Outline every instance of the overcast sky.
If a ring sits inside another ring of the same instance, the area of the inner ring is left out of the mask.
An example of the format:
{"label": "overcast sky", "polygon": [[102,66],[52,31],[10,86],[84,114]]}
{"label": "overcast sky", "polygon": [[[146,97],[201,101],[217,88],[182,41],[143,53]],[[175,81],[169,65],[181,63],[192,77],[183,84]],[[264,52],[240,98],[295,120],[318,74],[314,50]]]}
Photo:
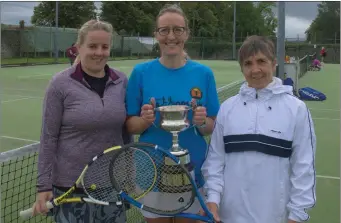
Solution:
{"label": "overcast sky", "polygon": [[[317,6],[320,2],[286,2],[286,38],[295,38],[299,35],[300,38],[305,37],[304,31],[308,28],[312,21],[317,15]],[[8,24],[18,24],[19,20],[24,20],[26,25],[30,25],[30,19],[33,14],[33,8],[40,3],[38,2],[1,2],[1,23]],[[96,6],[99,8],[101,2],[96,2]],[[277,8],[274,9],[275,14],[277,14]],[[237,14],[238,17],[238,11]]]}

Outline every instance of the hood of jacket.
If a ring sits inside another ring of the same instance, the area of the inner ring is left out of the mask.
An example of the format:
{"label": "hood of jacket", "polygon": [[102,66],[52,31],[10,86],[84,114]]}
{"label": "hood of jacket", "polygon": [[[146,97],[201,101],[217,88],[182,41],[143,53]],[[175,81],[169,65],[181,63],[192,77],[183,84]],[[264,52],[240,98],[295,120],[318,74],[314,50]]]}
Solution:
{"label": "hood of jacket", "polygon": [[265,100],[270,98],[275,95],[284,94],[289,94],[293,95],[293,87],[288,85],[283,85],[282,80],[276,77],[273,77],[273,81],[264,88],[262,89],[256,89],[248,86],[248,83],[246,82],[243,83],[240,89],[239,94],[243,97],[251,99],[260,99],[260,100],[264,99]]}

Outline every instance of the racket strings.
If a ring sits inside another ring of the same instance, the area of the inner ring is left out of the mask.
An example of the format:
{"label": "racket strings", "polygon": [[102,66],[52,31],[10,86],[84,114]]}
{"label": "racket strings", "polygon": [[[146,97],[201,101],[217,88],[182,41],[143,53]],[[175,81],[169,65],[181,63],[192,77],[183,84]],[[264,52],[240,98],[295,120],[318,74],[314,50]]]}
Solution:
{"label": "racket strings", "polygon": [[113,161],[112,165],[113,177],[117,184],[117,186],[134,199],[139,201],[143,205],[145,210],[148,209],[156,213],[169,213],[180,212],[186,209],[193,203],[195,195],[189,176],[188,172],[184,171],[183,167],[179,165],[167,156],[167,154],[154,148],[142,147],[136,148],[130,147],[121,152]]}
{"label": "racket strings", "polygon": [[121,152],[114,160],[111,167],[112,169],[112,173],[118,188],[128,194],[132,198],[137,200],[153,189],[157,176],[157,168],[155,164],[148,154],[142,150],[133,148],[129,148]]}
{"label": "racket strings", "polygon": [[109,169],[110,163],[113,153],[109,152],[104,154],[100,156],[93,162],[89,165],[87,170],[84,175],[82,181],[83,188],[85,192],[90,198],[95,199],[100,201],[111,202],[116,202],[118,199],[117,192],[112,186],[109,175]]}
{"label": "racket strings", "polygon": [[188,192],[192,191],[192,187],[191,182],[188,176],[184,171],[183,168],[176,163],[172,160],[165,156],[164,160],[165,160],[164,164],[160,166],[160,171],[161,178],[159,183],[159,187],[160,191],[168,193],[177,193]]}

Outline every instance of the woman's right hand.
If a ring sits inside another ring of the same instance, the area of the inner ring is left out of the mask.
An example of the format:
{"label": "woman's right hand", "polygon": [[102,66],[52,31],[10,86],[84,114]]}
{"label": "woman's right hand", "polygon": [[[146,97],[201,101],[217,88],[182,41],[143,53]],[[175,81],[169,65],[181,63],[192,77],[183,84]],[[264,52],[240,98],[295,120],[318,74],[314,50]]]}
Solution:
{"label": "woman's right hand", "polygon": [[[215,223],[216,222],[221,222],[218,212],[219,209],[217,204],[212,202],[207,202],[209,203],[206,203],[208,209],[211,213],[213,215]],[[205,211],[201,208],[199,212],[200,215],[202,216],[206,216],[206,215]]]}
{"label": "woman's right hand", "polygon": [[155,120],[155,114],[154,110],[155,106],[155,99],[153,98],[151,98],[149,104],[144,104],[141,109],[141,113],[140,115],[150,126]]}
{"label": "woman's right hand", "polygon": [[52,191],[47,191],[45,192],[40,192],[37,194],[36,201],[33,206],[33,216],[34,216],[38,214],[46,215],[49,211],[49,210],[46,206],[46,202],[50,201],[53,197],[53,195]]}

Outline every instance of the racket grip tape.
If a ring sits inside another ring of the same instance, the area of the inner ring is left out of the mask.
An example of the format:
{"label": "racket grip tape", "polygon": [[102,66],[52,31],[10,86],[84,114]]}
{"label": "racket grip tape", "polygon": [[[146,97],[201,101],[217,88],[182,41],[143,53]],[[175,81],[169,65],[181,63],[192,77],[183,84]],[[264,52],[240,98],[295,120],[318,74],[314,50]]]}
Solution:
{"label": "racket grip tape", "polygon": [[[19,214],[22,220],[26,220],[34,216],[32,216],[33,214],[33,208],[30,208],[23,211],[19,211],[21,212]],[[47,209],[49,209],[49,210],[53,208],[54,207],[52,203],[49,201],[45,203],[47,204],[46,205]]]}

